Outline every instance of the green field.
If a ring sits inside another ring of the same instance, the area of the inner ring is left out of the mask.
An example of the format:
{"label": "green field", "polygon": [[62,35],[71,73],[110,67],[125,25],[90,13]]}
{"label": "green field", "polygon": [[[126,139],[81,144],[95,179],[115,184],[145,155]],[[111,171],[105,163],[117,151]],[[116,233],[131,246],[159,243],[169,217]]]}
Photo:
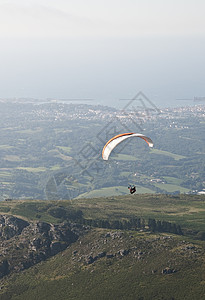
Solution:
{"label": "green field", "polygon": [[175,154],[174,154],[170,152],[157,149],[150,149],[150,153],[152,154],[156,154],[163,155],[171,157],[175,160],[179,160],[187,157],[184,156]]}
{"label": "green field", "polygon": [[168,192],[172,192],[179,191],[181,193],[186,193],[190,192],[190,189],[185,188],[175,184],[166,184],[158,183],[154,183],[155,186],[159,188]]}
{"label": "green field", "polygon": [[35,167],[37,168],[31,167],[19,167],[16,169],[20,170],[24,170],[28,172],[34,173],[45,172],[46,170],[46,168],[44,167]]}
{"label": "green field", "polygon": [[71,147],[61,146],[56,146],[56,148],[60,149],[69,154],[70,153],[72,148]]}
{"label": "green field", "polygon": [[0,150],[6,150],[14,148],[14,146],[6,145],[0,145]]}
{"label": "green field", "polygon": [[115,154],[114,156],[110,156],[110,159],[117,160],[122,161],[120,160],[124,161],[122,160],[129,161],[135,161],[139,159],[134,156],[125,154]]}
{"label": "green field", "polygon": [[[122,195],[127,195],[128,193],[128,188],[126,187],[121,186],[117,186],[115,187],[111,187],[103,188],[84,193],[78,196],[77,198],[85,198],[102,197],[106,197]],[[138,186],[136,186],[137,190],[136,193],[139,194],[149,193],[153,193],[154,192],[150,189]]]}
{"label": "green field", "polygon": [[132,175],[134,173],[130,172],[120,172],[120,177],[128,177]]}
{"label": "green field", "polygon": [[2,169],[0,169],[0,177],[5,177],[3,178],[7,177],[5,178],[11,177],[11,173],[9,171],[5,171]]}
{"label": "green field", "polygon": [[59,165],[55,165],[51,167],[50,170],[52,171],[56,171],[61,169],[61,166]]}
{"label": "green field", "polygon": [[15,155],[5,155],[4,158],[4,160],[12,162],[21,162],[22,160],[23,159],[19,156]]}
{"label": "green field", "polygon": [[30,134],[28,135],[33,134],[34,134],[42,132],[42,128],[38,128],[34,129],[29,129],[15,131],[18,133],[23,134]]}
{"label": "green field", "polygon": [[162,177],[165,179],[168,184],[179,185],[183,182],[183,180],[178,178],[166,176]]}

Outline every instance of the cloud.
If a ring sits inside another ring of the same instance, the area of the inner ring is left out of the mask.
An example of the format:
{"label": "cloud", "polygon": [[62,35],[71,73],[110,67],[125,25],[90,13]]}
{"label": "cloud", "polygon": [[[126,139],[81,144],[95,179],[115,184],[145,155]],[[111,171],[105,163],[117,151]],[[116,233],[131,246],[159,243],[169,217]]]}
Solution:
{"label": "cloud", "polygon": [[0,37],[58,37],[82,35],[92,33],[98,24],[96,24],[93,20],[83,16],[83,17],[49,6],[38,4],[29,3],[27,4],[23,4],[5,3],[0,6]]}
{"label": "cloud", "polygon": [[188,0],[172,1],[165,3],[161,0],[152,1],[148,0],[142,1],[134,1],[128,0],[126,1],[106,0],[102,2],[98,2],[91,0],[83,1],[79,0],[73,1],[69,1],[59,0],[58,2],[51,0],[35,0],[17,0],[19,1],[9,0],[11,1],[1,2],[0,9],[0,36],[11,37],[127,37],[165,35],[205,35],[205,20],[203,14],[205,4],[199,0],[196,6],[194,1]]}

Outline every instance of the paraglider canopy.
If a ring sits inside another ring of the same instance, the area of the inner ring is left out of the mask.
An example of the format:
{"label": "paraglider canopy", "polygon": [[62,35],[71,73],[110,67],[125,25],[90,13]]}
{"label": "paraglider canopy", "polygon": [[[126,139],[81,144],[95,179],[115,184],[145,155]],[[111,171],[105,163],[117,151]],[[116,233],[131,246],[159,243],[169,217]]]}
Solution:
{"label": "paraglider canopy", "polygon": [[153,143],[151,139],[142,134],[136,133],[123,133],[125,134],[120,134],[115,136],[108,141],[105,145],[102,151],[102,156],[103,160],[108,160],[109,157],[113,149],[120,143],[125,140],[129,138],[136,137],[138,137],[146,141],[150,148],[153,147]]}

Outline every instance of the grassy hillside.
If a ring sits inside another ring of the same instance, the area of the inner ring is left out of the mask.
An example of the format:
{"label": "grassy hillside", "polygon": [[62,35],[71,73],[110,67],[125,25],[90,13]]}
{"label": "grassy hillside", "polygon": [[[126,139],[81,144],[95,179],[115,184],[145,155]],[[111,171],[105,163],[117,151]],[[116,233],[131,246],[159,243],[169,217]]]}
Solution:
{"label": "grassy hillside", "polygon": [[137,216],[145,219],[147,225],[147,219],[152,218],[173,222],[182,226],[185,235],[177,235],[170,233],[151,232],[147,229],[134,231],[99,228],[92,228],[66,249],[51,258],[17,274],[12,274],[0,280],[0,299],[5,300],[9,299],[14,300],[40,299],[44,300],[91,299],[136,299],[157,299],[178,299],[199,300],[204,299],[205,289],[205,241],[197,239],[197,236],[187,234],[188,230],[194,232],[205,231],[205,196],[189,195],[179,195],[175,196],[154,194],[135,195],[82,199],[75,199],[71,201],[35,201],[31,200],[5,201],[0,203],[0,214],[11,214],[34,222],[38,220],[58,224],[82,211],[84,219],[124,220]]}
{"label": "grassy hillside", "polygon": [[[123,195],[127,195],[128,191],[128,187],[126,186],[112,186],[114,187],[109,187],[105,188],[97,189],[79,195],[77,198],[85,198],[102,197],[107,197]],[[150,193],[155,193],[151,189],[139,186],[136,186],[137,191],[137,194]]]}
{"label": "grassy hillside", "polygon": [[[204,299],[205,287],[204,261],[205,257],[204,249],[205,243],[192,243],[174,235],[159,235],[147,233],[119,232],[113,231],[109,232],[101,229],[95,229],[83,237],[67,249],[62,253],[19,274],[14,275],[1,281],[3,288],[0,295],[1,300],[12,299],[18,300],[36,299],[51,300],[57,299],[61,300],[68,299],[139,299],[187,299],[194,300]],[[93,263],[89,261],[90,257],[97,257]],[[98,256],[104,252],[104,257]]]}
{"label": "grassy hillside", "polygon": [[49,201],[31,200],[20,200],[7,202],[5,201],[0,203],[0,213],[6,213],[11,214],[32,220],[39,220],[49,222],[57,223],[62,221],[62,219],[53,217],[49,213],[49,209],[52,207],[57,207],[61,206],[67,209],[78,209],[82,211],[85,218],[100,219],[112,219],[129,218],[135,216],[142,217],[148,220],[148,218],[152,218],[174,222],[182,226],[195,230],[200,230],[205,231],[205,195],[177,195],[177,196],[157,194],[136,194],[132,195],[127,195],[107,197],[89,198],[81,198],[70,200]]}

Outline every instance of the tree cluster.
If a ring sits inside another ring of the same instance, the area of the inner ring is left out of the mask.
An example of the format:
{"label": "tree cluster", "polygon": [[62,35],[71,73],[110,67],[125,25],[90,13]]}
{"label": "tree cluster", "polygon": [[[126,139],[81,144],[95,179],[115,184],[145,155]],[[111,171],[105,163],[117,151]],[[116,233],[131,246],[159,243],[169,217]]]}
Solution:
{"label": "tree cluster", "polygon": [[137,218],[132,218],[128,220],[113,220],[91,219],[82,219],[82,224],[94,227],[113,229],[128,230],[136,230],[145,229],[146,226],[148,226],[149,230],[153,232],[167,232],[176,234],[183,235],[180,225],[176,225],[175,223],[171,223],[166,221],[162,221],[149,218],[148,222],[147,222],[142,218],[141,218],[135,217]]}
{"label": "tree cluster", "polygon": [[176,234],[183,235],[183,233],[181,229],[181,226],[174,223],[169,222],[165,221],[156,220],[152,218],[149,218],[148,223],[149,230],[153,232],[167,232]]}
{"label": "tree cluster", "polygon": [[85,226],[86,225],[94,227],[104,228],[111,229],[130,230],[144,229],[145,227],[145,220],[141,218],[132,218],[128,220],[112,220],[94,219],[84,219],[83,217],[82,222]]}

